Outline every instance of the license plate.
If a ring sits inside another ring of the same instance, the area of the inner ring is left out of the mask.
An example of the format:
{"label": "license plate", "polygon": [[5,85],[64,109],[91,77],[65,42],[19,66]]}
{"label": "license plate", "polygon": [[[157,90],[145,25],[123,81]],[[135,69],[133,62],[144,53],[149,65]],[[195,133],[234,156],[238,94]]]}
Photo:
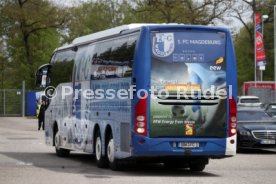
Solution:
{"label": "license plate", "polygon": [[261,140],[261,144],[275,144],[275,140]]}
{"label": "license plate", "polygon": [[183,148],[198,148],[199,146],[199,142],[180,142],[178,145],[178,147]]}

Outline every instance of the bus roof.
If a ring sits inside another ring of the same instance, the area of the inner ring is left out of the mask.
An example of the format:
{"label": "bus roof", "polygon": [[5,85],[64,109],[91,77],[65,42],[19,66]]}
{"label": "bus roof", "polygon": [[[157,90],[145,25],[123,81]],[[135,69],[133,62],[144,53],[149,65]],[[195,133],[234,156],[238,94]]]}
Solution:
{"label": "bus roof", "polygon": [[69,48],[93,41],[94,40],[95,40],[119,34],[124,31],[132,30],[140,28],[143,26],[149,26],[153,28],[164,27],[171,26],[175,26],[179,27],[180,26],[192,28],[199,28],[206,29],[206,28],[210,29],[214,29],[223,31],[226,30],[225,28],[201,26],[195,25],[188,25],[173,23],[165,24],[149,24],[141,23],[139,24],[132,24],[124,25],[116,27],[98,32],[80,37],[74,39],[72,43],[68,45],[63,46],[56,49],[55,51]]}
{"label": "bus roof", "polygon": [[76,38],[75,38],[71,44],[68,44],[60,47],[55,50],[55,51],[62,50],[69,48],[71,48],[75,46],[95,40],[110,36],[114,35],[119,34],[123,31],[139,28],[143,26],[152,25],[159,25],[157,24],[146,24],[140,23],[142,24],[134,24],[124,25],[112,28],[98,32],[83,36]]}
{"label": "bus roof", "polygon": [[114,35],[119,34],[123,31],[129,30],[142,27],[142,26],[153,25],[157,25],[155,24],[130,24],[128,25],[124,25],[116,27],[102,31],[91,34],[74,39],[72,43],[76,45],[90,41],[106,37]]}

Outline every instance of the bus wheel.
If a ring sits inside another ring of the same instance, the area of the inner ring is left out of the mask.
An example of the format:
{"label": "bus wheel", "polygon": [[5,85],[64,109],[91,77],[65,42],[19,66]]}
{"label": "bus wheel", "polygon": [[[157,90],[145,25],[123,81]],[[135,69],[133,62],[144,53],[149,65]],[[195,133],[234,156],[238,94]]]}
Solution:
{"label": "bus wheel", "polygon": [[105,168],[109,165],[108,164],[106,157],[102,155],[102,148],[103,150],[101,136],[99,131],[97,131],[96,134],[95,139],[96,137],[95,146],[95,153],[96,157],[97,167],[101,168]]}
{"label": "bus wheel", "polygon": [[199,172],[203,171],[205,168],[206,164],[204,163],[192,163],[194,164],[190,164],[190,171]]}
{"label": "bus wheel", "polygon": [[236,146],[236,153],[242,153],[243,151],[241,147],[240,149],[240,142],[239,137],[237,137]]}
{"label": "bus wheel", "polygon": [[107,150],[107,156],[110,168],[115,171],[121,170],[122,169],[121,164],[118,159],[115,158],[115,147],[113,138],[112,133],[109,137],[108,141]]}
{"label": "bus wheel", "polygon": [[58,130],[57,130],[54,135],[55,135],[54,137],[55,145],[56,155],[60,157],[68,157],[70,154],[70,150],[61,148],[59,147],[60,145],[60,138]]}
{"label": "bus wheel", "polygon": [[166,169],[177,169],[186,168],[187,167],[185,163],[181,161],[165,161],[163,164]]}

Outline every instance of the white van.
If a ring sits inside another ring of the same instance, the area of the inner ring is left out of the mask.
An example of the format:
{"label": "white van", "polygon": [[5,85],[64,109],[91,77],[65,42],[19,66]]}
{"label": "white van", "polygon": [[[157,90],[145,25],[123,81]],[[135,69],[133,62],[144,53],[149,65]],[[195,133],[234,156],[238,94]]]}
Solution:
{"label": "white van", "polygon": [[239,98],[238,96],[238,101],[237,105],[239,106],[248,107],[261,107],[262,103],[260,101],[259,97],[255,96],[240,96]]}

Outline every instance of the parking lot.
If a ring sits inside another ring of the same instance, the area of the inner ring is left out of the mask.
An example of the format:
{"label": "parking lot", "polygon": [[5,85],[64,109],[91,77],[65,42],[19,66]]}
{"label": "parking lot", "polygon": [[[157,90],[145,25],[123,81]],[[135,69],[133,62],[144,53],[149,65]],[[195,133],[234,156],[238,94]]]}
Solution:
{"label": "parking lot", "polygon": [[27,184],[36,183],[58,183],[62,184],[79,183],[136,183],[193,183],[197,184],[202,183],[230,184],[231,183],[250,184],[254,183],[271,184],[276,182],[276,152],[270,151],[248,151],[241,153],[234,157],[221,160],[211,160],[209,164],[202,173],[194,173],[184,169],[176,170],[169,170],[165,169],[159,164],[150,164],[130,165],[122,171],[116,172],[106,169],[97,169],[94,157],[88,154],[74,153],[68,158],[57,158],[54,152],[54,148],[45,145],[43,131],[37,131],[37,120],[24,118],[0,118],[0,183],[6,184],[17,183]]}

